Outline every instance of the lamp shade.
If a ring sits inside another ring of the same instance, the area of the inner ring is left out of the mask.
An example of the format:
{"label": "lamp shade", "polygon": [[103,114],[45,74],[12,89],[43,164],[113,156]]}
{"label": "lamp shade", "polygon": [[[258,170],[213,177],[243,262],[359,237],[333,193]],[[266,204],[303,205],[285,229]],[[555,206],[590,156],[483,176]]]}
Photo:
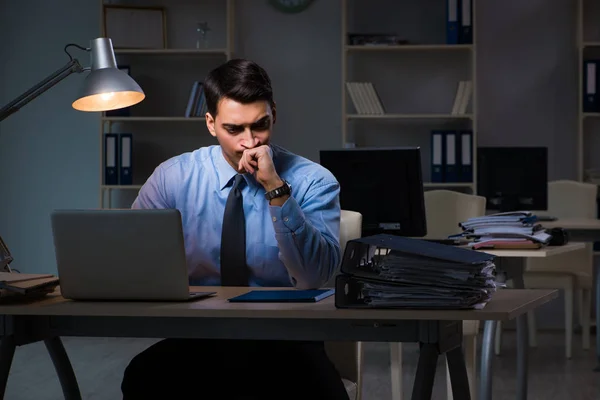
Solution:
{"label": "lamp shade", "polygon": [[95,112],[112,110],[126,107],[134,105],[140,102],[145,98],[145,94],[139,85],[126,73],[117,68],[116,61],[111,40],[108,38],[98,38],[91,41],[91,54],[92,64],[91,71],[84,81],[80,96],[72,105],[76,110]]}

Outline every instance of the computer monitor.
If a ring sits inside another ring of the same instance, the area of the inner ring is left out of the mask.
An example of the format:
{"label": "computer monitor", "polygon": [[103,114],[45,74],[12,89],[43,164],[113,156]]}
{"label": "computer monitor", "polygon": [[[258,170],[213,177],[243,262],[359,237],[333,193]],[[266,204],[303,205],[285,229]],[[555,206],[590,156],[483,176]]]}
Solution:
{"label": "computer monitor", "polygon": [[425,211],[420,148],[416,147],[387,147],[385,148],[356,148],[320,151],[320,164],[332,172],[340,184],[340,205],[342,209],[360,212],[363,220],[362,236],[369,236],[382,233],[414,237],[423,237],[427,234]]}
{"label": "computer monitor", "polygon": [[478,147],[477,152],[477,193],[486,198],[486,209],[501,212],[531,210],[546,210],[548,188],[547,170],[548,160],[546,147]]}

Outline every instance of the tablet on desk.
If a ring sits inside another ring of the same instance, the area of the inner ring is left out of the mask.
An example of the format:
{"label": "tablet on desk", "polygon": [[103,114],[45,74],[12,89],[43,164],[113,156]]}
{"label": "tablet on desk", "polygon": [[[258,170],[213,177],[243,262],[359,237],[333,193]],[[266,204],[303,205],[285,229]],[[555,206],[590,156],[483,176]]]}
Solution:
{"label": "tablet on desk", "polygon": [[334,294],[335,289],[316,289],[312,290],[253,290],[239,296],[228,299],[229,302],[317,302]]}

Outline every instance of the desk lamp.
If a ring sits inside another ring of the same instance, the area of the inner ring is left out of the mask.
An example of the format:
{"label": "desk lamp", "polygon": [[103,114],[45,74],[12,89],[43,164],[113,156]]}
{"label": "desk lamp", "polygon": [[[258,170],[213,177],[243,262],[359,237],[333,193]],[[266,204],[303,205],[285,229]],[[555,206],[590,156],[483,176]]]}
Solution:
{"label": "desk lamp", "polygon": [[[5,119],[49,89],[73,73],[81,73],[85,71],[91,71],[85,79],[78,98],[71,104],[75,110],[94,112],[118,109],[134,105],[140,102],[145,98],[145,94],[138,84],[126,73],[118,69],[114,53],[111,39],[102,37],[91,40],[89,49],[75,44],[67,44],[64,49],[69,58],[69,62],[15,99],[0,109],[0,121]],[[85,51],[91,52],[91,67],[84,68],[77,59],[73,58],[68,51],[68,47],[76,47]],[[0,236],[0,270],[11,272],[9,265],[13,259],[6,245]]]}

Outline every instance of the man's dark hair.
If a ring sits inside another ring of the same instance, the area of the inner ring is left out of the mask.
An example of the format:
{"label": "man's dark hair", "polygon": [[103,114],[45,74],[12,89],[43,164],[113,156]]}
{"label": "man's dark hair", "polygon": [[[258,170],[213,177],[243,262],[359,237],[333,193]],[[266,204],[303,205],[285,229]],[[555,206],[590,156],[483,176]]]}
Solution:
{"label": "man's dark hair", "polygon": [[274,106],[271,82],[265,70],[253,61],[242,59],[232,59],[211,71],[206,78],[203,85],[208,112],[215,118],[217,113],[217,106],[219,101],[223,98],[228,98],[243,104],[247,104],[263,100]]}

